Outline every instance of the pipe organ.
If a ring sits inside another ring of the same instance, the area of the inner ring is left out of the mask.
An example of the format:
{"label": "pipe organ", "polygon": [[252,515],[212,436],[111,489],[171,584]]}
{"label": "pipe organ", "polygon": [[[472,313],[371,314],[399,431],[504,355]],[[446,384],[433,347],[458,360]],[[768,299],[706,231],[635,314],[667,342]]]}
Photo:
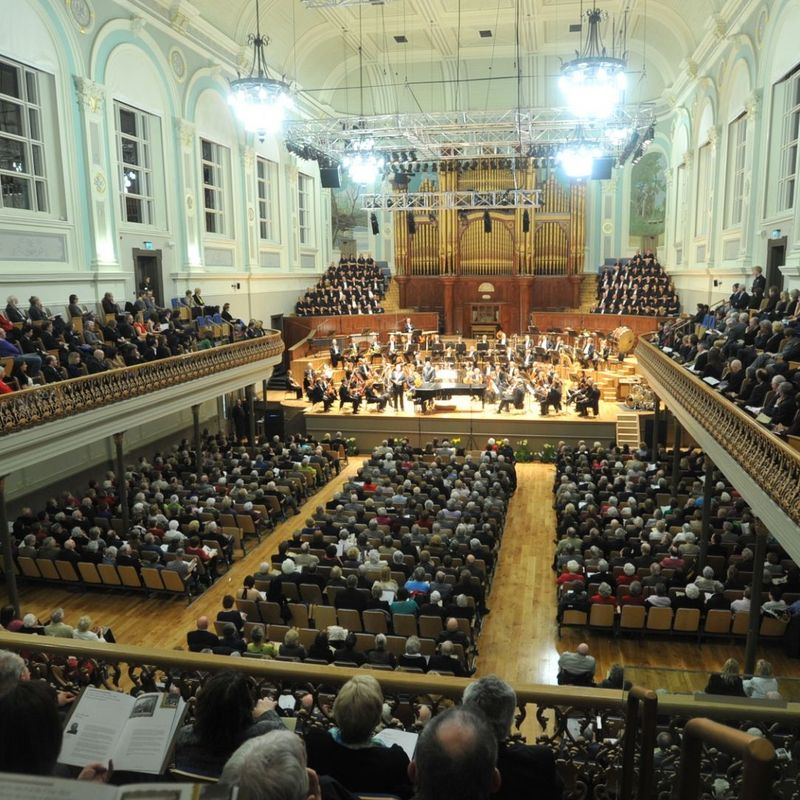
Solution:
{"label": "pipe organ", "polygon": [[516,171],[498,167],[497,160],[487,156],[470,162],[466,169],[450,170],[440,161],[438,173],[426,176],[414,191],[444,193],[458,191],[503,191],[513,189],[542,189],[542,208],[491,208],[486,220],[484,210],[446,209],[436,211],[394,212],[396,273],[401,306],[441,312],[446,331],[469,334],[476,320],[488,311],[507,332],[526,329],[531,309],[573,307],[578,303],[585,244],[586,185],[582,183],[563,184],[554,175],[535,170],[532,159],[519,159],[525,165]]}

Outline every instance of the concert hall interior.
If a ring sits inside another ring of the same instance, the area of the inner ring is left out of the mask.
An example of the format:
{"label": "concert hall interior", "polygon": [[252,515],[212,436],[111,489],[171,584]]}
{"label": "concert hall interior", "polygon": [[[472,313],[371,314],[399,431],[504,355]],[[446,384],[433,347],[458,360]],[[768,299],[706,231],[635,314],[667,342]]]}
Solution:
{"label": "concert hall interior", "polygon": [[[0,788],[11,772],[74,778],[82,765],[118,782],[150,780],[135,771],[107,772],[108,753],[78,765],[66,756],[72,735],[45,766],[27,765],[45,735],[14,750],[15,719],[29,689],[51,711],[58,696],[61,708],[51,741],[61,743],[93,690],[137,695],[130,718],[146,717],[139,694],[165,693],[159,714],[178,700],[183,726],[162,743],[159,773],[165,781],[211,782],[270,759],[240,759],[232,753],[272,727],[287,727],[306,743],[291,757],[327,779],[274,796],[326,797],[326,781],[339,781],[336,797],[446,799],[456,793],[446,780],[431,795],[418,766],[452,706],[477,709],[465,724],[486,723],[472,692],[517,693],[496,753],[501,799],[532,795],[550,764],[554,800],[795,797],[800,757],[800,3],[797,0],[0,0]],[[379,722],[354,745],[337,716],[365,675],[383,697]],[[211,746],[207,698],[240,687],[248,726]],[[353,753],[382,748],[403,762],[402,776],[393,785],[381,768],[364,786]],[[397,753],[391,734],[419,735],[418,750]],[[526,789],[509,777],[516,753]],[[239,774],[240,798],[257,797]]]}

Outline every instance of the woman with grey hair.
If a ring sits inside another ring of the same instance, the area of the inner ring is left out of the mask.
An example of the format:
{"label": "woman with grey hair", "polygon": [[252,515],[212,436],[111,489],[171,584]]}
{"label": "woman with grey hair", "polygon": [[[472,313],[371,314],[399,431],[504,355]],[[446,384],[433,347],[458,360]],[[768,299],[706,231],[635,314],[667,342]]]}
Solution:
{"label": "woman with grey hair", "polygon": [[517,705],[517,698],[512,687],[496,676],[489,675],[472,682],[465,690],[463,696],[464,708],[478,709],[488,721],[498,743],[497,767],[502,777],[500,790],[492,795],[493,800],[510,800],[531,795],[534,786],[537,800],[562,800],[563,786],[557,772],[553,752],[545,746],[523,744],[509,741]]}

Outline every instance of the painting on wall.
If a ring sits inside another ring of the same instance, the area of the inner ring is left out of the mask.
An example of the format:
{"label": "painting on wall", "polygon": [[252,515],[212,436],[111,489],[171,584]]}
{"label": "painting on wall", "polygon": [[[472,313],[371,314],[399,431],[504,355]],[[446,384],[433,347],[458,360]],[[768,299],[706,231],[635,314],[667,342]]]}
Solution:
{"label": "painting on wall", "polygon": [[347,170],[341,169],[340,188],[331,190],[331,213],[332,243],[335,248],[340,248],[347,243],[354,241],[366,233],[369,222],[368,212],[361,208],[360,195],[365,191],[374,191],[376,187],[367,187],[354,183]]}
{"label": "painting on wall", "polygon": [[646,154],[631,170],[630,237],[659,237],[665,230],[666,185],[665,173],[667,168],[666,160],[662,153],[652,152]]}

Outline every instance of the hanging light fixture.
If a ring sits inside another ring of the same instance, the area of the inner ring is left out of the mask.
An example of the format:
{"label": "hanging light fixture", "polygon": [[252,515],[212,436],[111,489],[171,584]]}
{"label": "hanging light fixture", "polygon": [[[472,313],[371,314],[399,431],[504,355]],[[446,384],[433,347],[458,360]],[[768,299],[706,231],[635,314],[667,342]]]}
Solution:
{"label": "hanging light fixture", "polygon": [[626,84],[625,67],[625,25],[620,32],[620,58],[613,55],[608,55],[600,34],[599,24],[607,17],[607,13],[599,10],[594,3],[592,8],[587,11],[588,30],[583,50],[576,54],[576,58],[562,64],[559,86],[566,98],[567,104],[573,114],[581,118],[602,119],[609,117],[621,103]]}
{"label": "hanging light fixture", "polygon": [[567,143],[558,153],[557,160],[566,176],[573,179],[581,179],[591,177],[594,161],[601,156],[603,151],[597,143],[587,140],[584,136],[583,130],[579,126],[576,130],[573,140]]}
{"label": "hanging light fixture", "polygon": [[286,111],[293,106],[289,85],[285,81],[269,78],[264,50],[270,41],[269,37],[262,35],[260,28],[260,13],[259,0],[255,0],[257,32],[248,36],[248,44],[253,47],[253,60],[249,75],[230,82],[230,90],[229,101],[245,129],[257,135],[259,141],[264,141],[266,134],[279,132],[285,118]]}
{"label": "hanging light fixture", "polygon": [[375,149],[375,140],[366,128],[364,120],[364,112],[363,51],[363,38],[361,9],[359,7],[359,83],[360,119],[353,130],[352,137],[346,146],[343,163],[348,172],[351,179],[356,185],[373,185],[376,181],[384,166],[385,160]]}

